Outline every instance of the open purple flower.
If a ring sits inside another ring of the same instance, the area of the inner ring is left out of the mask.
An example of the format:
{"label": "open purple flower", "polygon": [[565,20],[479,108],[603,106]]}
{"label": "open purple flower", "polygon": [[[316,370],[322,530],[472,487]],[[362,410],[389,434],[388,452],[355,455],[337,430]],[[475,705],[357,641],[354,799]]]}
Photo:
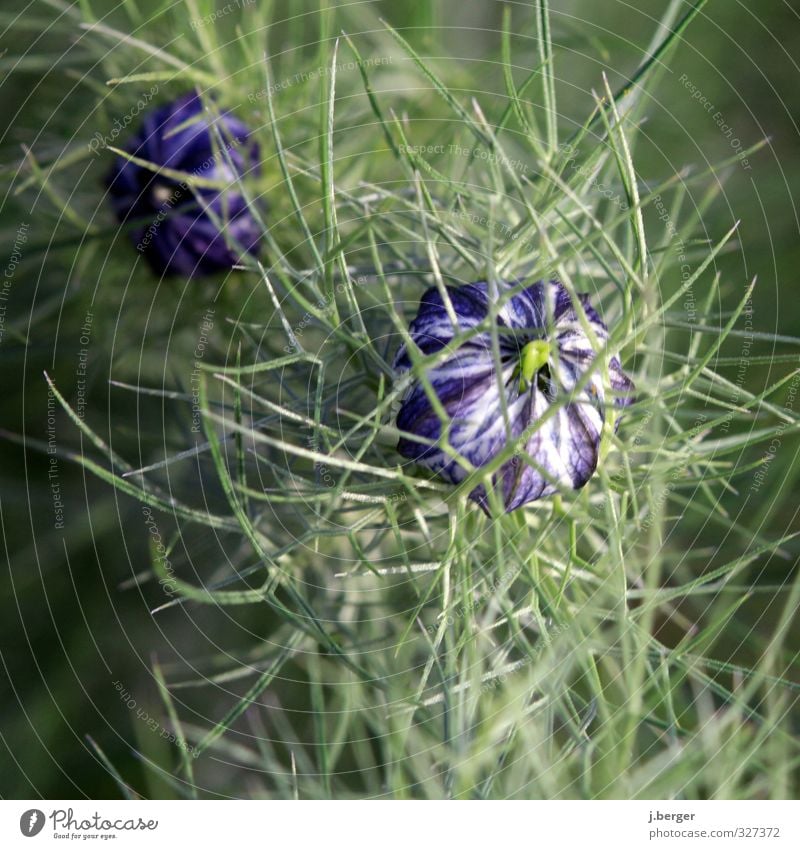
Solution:
{"label": "open purple flower", "polygon": [[225,184],[225,188],[190,185],[176,174],[158,173],[118,156],[107,182],[113,206],[120,223],[130,223],[133,241],[158,275],[202,276],[231,268],[245,252],[255,254],[260,240],[260,230],[236,184],[237,178],[252,169],[258,171],[258,149],[245,124],[225,112],[215,122],[219,134],[215,135],[211,127],[211,117],[204,112],[200,97],[188,94],[169,104],[150,110],[137,133],[126,146],[127,152],[158,167]]}
{"label": "open purple flower", "polygon": [[[449,419],[442,434],[442,424],[420,380],[414,380],[406,392],[396,421],[400,431],[435,442],[436,446],[401,436],[397,451],[454,484],[462,482],[469,472],[441,447],[445,435],[454,452],[476,468],[488,464],[512,441],[518,450],[495,471],[491,479],[508,512],[566,487],[580,489],[596,470],[601,434],[605,418],[604,368],[598,363],[581,387],[577,387],[599,350],[607,344],[609,332],[585,295],[578,295],[583,315],[577,313],[565,288],[557,281],[539,281],[509,297],[496,314],[500,375],[497,371],[490,329],[482,325],[489,314],[488,284],[481,282],[446,288],[459,326],[454,327],[438,288],[430,289],[423,295],[417,315],[410,327],[410,336],[421,355],[441,354],[425,375]],[[607,374],[617,407],[632,403],[633,384],[623,371],[617,356],[609,356]],[[395,357],[394,368],[401,374],[413,367],[409,352],[404,344]],[[486,488],[480,484],[469,496],[489,512]],[[596,339],[594,345],[585,331],[587,321]],[[498,284],[499,293],[508,293],[511,284]],[[454,339],[478,328],[466,341]]]}

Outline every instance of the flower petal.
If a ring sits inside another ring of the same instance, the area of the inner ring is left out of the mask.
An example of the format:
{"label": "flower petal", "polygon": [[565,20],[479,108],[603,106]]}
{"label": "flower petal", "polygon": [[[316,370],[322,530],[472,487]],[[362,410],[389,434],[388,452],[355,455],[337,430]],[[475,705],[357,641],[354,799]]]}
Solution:
{"label": "flower petal", "polygon": [[213,119],[227,148],[216,144],[208,114],[196,94],[188,94],[170,103],[146,112],[139,132],[128,142],[127,151],[156,165],[228,184],[225,189],[203,187],[194,189],[122,158],[117,159],[107,181],[113,207],[120,222],[134,225],[129,235],[157,274],[197,276],[229,269],[241,259],[241,252],[232,246],[237,243],[245,253],[257,254],[261,236],[260,229],[235,181],[249,169],[258,170],[258,149],[244,124],[227,112]]}
{"label": "flower petal", "polygon": [[[446,352],[426,372],[426,377],[448,419],[443,425],[420,380],[413,381],[406,392],[397,419],[398,428],[406,433],[397,444],[400,454],[429,468],[451,483],[463,482],[471,467],[480,468],[495,459],[511,442],[519,448],[493,475],[491,485],[499,488],[506,511],[567,488],[580,489],[596,471],[605,413],[604,375],[598,367],[586,378],[585,373],[596,357],[594,344],[606,345],[609,332],[585,294],[577,296],[584,315],[580,317],[566,289],[557,281],[537,282],[512,294],[496,311],[497,324],[519,332],[514,336],[501,336],[501,372],[497,374],[488,327],[463,343],[453,345],[456,335],[479,326],[490,313],[487,283],[476,283],[447,289],[458,326],[454,325],[436,288],[426,291],[410,330],[411,339],[423,355]],[[550,360],[520,377],[520,356],[526,341],[546,340],[554,350]],[[633,384],[623,372],[617,356],[608,360],[608,379],[619,407],[632,403]],[[413,366],[406,346],[401,346],[394,363],[400,374]],[[488,512],[489,497],[482,484],[470,494]],[[444,450],[444,441],[464,463],[460,463]],[[591,325],[596,343],[586,335],[585,321]],[[498,284],[499,293],[508,292],[512,284]]]}

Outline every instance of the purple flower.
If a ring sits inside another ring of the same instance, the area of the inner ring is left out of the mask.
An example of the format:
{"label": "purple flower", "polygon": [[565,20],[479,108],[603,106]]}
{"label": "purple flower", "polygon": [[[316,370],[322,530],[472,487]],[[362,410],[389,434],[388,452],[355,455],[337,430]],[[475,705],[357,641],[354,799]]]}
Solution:
{"label": "purple flower", "polygon": [[130,224],[133,241],[158,275],[202,276],[231,268],[242,256],[242,251],[255,254],[260,240],[260,230],[236,184],[237,178],[249,170],[258,171],[258,146],[249,140],[250,132],[242,122],[225,112],[214,123],[219,131],[216,135],[211,128],[212,117],[204,112],[200,98],[194,94],[188,94],[171,103],[148,111],[138,132],[125,147],[127,152],[158,167],[226,184],[223,189],[188,184],[175,175],[154,172],[118,156],[107,182],[114,210],[120,222]]}
{"label": "purple flower", "polygon": [[[421,355],[440,355],[425,374],[447,417],[445,431],[420,379],[414,379],[405,393],[396,423],[403,435],[397,449],[405,457],[427,467],[452,484],[461,483],[469,471],[443,449],[443,436],[457,455],[476,468],[485,466],[513,441],[518,449],[491,476],[507,512],[568,487],[578,489],[585,485],[597,467],[600,439],[605,417],[604,369],[598,363],[581,388],[576,388],[595,357],[595,350],[607,346],[609,332],[585,295],[578,295],[583,315],[577,313],[565,288],[557,281],[537,282],[512,295],[496,313],[500,374],[496,368],[491,331],[486,323],[490,305],[487,283],[481,282],[446,288],[459,326],[454,327],[438,288],[429,289],[423,296],[416,317],[410,327],[410,336]],[[633,384],[623,371],[617,356],[608,357],[608,379],[617,407],[632,404]],[[394,364],[399,375],[410,370],[413,363],[405,344],[398,351]],[[478,485],[469,496],[488,512],[488,499],[485,485]],[[512,284],[498,284],[499,294],[508,293]],[[585,320],[596,338],[594,345],[585,331]],[[453,339],[475,330],[465,342]],[[412,440],[411,435],[424,438],[427,442]]]}

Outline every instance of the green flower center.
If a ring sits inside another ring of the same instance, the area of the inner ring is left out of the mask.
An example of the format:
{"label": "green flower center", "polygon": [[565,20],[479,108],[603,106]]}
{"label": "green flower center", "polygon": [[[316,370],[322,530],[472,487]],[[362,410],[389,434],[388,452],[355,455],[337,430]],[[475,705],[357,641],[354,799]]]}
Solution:
{"label": "green flower center", "polygon": [[532,382],[535,375],[548,363],[551,347],[549,342],[542,340],[533,340],[525,345],[522,350],[518,367],[520,378],[520,391],[523,391]]}

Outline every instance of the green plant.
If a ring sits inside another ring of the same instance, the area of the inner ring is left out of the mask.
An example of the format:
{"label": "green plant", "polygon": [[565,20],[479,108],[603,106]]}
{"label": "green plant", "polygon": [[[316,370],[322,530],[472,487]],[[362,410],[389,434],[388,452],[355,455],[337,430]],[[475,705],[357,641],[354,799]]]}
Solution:
{"label": "green plant", "polygon": [[[424,60],[404,35],[386,24],[367,39],[333,35],[339,10],[323,9],[313,75],[297,85],[280,61],[263,61],[263,30],[274,11],[266,3],[227,41],[225,27],[194,27],[194,37],[166,49],[96,22],[89,33],[116,46],[103,60],[122,105],[127,87],[145,84],[196,86],[222,107],[242,107],[240,91],[259,92],[264,174],[236,184],[262,214],[266,252],[216,288],[160,293],[177,307],[185,296],[214,306],[213,351],[193,358],[197,335],[181,330],[164,365],[163,349],[125,345],[140,329],[117,322],[112,377],[142,405],[135,456],[115,450],[114,414],[107,439],[76,413],[55,383],[50,388],[82,436],[81,450],[58,451],[163,519],[151,565],[161,587],[150,595],[158,619],[187,615],[242,628],[245,643],[154,667],[179,766],[144,758],[147,765],[178,794],[221,793],[292,797],[788,797],[796,786],[797,743],[792,724],[797,668],[789,637],[800,589],[796,578],[776,586],[762,582],[752,565],[784,552],[794,537],[770,538],[723,501],[739,480],[741,493],[770,470],[766,445],[797,433],[795,354],[748,353],[749,363],[786,364],[787,371],[758,393],[735,383],[737,338],[791,347],[798,341],[739,328],[752,306],[754,284],[724,280],[715,263],[734,242],[737,227],[706,226],[725,173],[739,157],[691,175],[679,171],[648,187],[635,168],[647,98],[682,34],[705,3],[671,2],[646,59],[622,91],[604,81],[590,115],[566,137],[560,123],[548,2],[538,0],[526,21],[536,27],[536,67],[517,79],[510,12],[501,35],[503,102],[462,99],[457,89],[465,73]],[[425,287],[454,281],[550,278],[597,297],[638,392],[617,433],[606,432],[597,476],[584,488],[490,520],[466,500],[489,466],[454,489],[400,462],[394,418],[401,392],[389,365]],[[770,629],[752,632],[737,616],[754,594],[770,598],[780,611]],[[44,166],[32,163],[30,181],[51,189],[75,158]],[[384,65],[399,75],[411,96],[379,90]],[[165,310],[146,333],[157,341],[172,332],[173,314]],[[130,298],[144,311],[151,294],[137,279]],[[83,227],[85,218],[54,190],[53,199]],[[709,552],[706,541],[720,538],[738,551]],[[691,549],[672,543],[676,534],[704,541]],[[186,0],[192,21],[210,12]],[[229,775],[214,768],[218,759],[241,768]],[[245,788],[238,777],[245,768],[258,776]],[[83,2],[79,13],[91,24],[91,3]]]}

